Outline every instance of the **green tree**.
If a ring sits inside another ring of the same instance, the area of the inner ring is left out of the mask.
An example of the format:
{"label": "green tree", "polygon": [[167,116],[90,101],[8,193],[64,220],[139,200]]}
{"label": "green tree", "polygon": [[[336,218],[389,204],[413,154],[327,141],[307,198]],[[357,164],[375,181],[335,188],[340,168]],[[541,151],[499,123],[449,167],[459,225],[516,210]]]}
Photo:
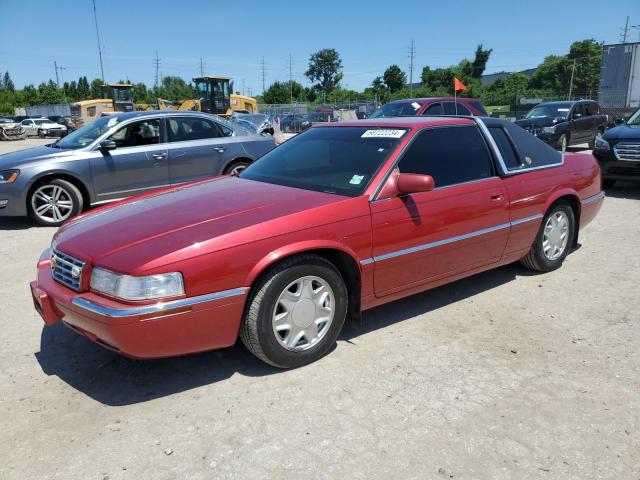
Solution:
{"label": "green tree", "polygon": [[15,86],[12,80],[8,71],[6,71],[3,78],[2,83],[2,89],[3,89],[9,92],[14,92],[15,90]]}
{"label": "green tree", "polygon": [[598,91],[603,51],[602,45],[593,39],[588,39],[572,43],[568,56],[568,59],[571,64],[575,58],[576,67],[574,75],[573,90],[579,97],[590,97]]}
{"label": "green tree", "polygon": [[302,99],[303,91],[303,86],[294,81],[289,82],[275,82],[266,89],[262,96],[263,102],[269,104],[285,104],[290,103],[292,95],[294,101],[298,101]]}
{"label": "green tree", "polygon": [[406,74],[396,65],[392,65],[386,69],[383,75],[384,82],[386,86],[391,93],[394,93],[400,90],[405,86],[406,82]]}
{"label": "green tree", "polygon": [[81,100],[85,100],[89,98],[90,96],[90,88],[88,80],[86,76],[83,76],[79,78],[78,85],[77,90],[78,88],[78,98]]}
{"label": "green tree", "polygon": [[479,44],[476,49],[474,59],[471,65],[472,67],[471,77],[480,79],[485,70],[486,66],[493,49],[483,50],[483,45]]}
{"label": "green tree", "polygon": [[104,82],[100,79],[97,78],[91,81],[89,94],[92,99],[98,99],[105,98],[105,92],[103,92],[103,88]]}
{"label": "green tree", "polygon": [[316,89],[324,94],[325,98],[338,86],[343,76],[341,71],[342,67],[342,62],[338,53],[335,49],[323,49],[311,55],[309,62],[308,69],[304,74],[313,82],[317,82]]}

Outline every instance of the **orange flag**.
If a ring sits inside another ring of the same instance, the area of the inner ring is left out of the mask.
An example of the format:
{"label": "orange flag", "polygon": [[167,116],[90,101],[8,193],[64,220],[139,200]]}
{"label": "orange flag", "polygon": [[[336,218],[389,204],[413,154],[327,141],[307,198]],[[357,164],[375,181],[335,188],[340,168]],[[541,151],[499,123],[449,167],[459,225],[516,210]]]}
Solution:
{"label": "orange flag", "polygon": [[461,82],[458,78],[454,77],[454,91],[456,92],[461,91],[465,91],[468,89],[467,88],[462,81]]}

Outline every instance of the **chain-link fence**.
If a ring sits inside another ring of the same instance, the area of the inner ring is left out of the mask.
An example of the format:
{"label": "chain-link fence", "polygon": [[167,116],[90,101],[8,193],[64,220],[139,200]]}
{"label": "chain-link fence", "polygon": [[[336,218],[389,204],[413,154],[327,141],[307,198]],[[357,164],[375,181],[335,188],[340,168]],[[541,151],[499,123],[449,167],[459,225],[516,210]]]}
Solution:
{"label": "chain-link fence", "polygon": [[292,103],[294,104],[258,104],[258,112],[275,116],[279,119],[281,130],[285,133],[298,133],[310,127],[311,123],[326,122],[336,122],[347,121],[366,118],[372,113],[379,108],[380,104],[376,102],[363,101],[361,102],[354,102],[326,104]]}

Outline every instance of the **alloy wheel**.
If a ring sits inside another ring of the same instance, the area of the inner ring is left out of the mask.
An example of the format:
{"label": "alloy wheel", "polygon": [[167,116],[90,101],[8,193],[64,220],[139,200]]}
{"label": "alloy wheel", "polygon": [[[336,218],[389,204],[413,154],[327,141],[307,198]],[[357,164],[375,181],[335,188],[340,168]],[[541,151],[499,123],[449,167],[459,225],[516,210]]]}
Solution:
{"label": "alloy wheel", "polygon": [[61,222],[69,218],[73,210],[73,200],[70,192],[58,185],[43,185],[34,192],[31,198],[31,202],[33,211],[38,218],[46,223],[56,223]]}

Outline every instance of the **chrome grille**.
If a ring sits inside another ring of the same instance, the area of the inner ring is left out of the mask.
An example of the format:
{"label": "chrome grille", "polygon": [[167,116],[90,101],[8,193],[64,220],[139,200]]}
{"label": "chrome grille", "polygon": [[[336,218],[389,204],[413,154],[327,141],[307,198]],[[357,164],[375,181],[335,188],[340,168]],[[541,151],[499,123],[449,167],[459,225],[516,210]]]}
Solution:
{"label": "chrome grille", "polygon": [[51,259],[51,264],[52,276],[54,280],[74,290],[79,291],[81,286],[83,269],[84,269],[85,262],[77,259],[58,250],[52,250]]}
{"label": "chrome grille", "polygon": [[615,157],[619,160],[632,161],[636,161],[640,162],[640,143],[634,143],[620,142],[614,146],[614,151]]}

